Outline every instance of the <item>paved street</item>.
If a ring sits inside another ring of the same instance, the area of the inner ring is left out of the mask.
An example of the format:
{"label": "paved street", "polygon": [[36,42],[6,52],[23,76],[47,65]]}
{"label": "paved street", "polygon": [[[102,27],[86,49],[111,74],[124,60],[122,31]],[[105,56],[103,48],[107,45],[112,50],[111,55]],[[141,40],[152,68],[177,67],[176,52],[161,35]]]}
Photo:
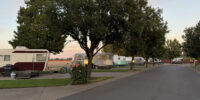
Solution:
{"label": "paved street", "polygon": [[184,65],[168,65],[166,66],[157,68],[152,70],[127,77],[98,87],[90,89],[84,92],[76,94],[60,99],[61,100],[200,100],[200,74],[196,73]]}

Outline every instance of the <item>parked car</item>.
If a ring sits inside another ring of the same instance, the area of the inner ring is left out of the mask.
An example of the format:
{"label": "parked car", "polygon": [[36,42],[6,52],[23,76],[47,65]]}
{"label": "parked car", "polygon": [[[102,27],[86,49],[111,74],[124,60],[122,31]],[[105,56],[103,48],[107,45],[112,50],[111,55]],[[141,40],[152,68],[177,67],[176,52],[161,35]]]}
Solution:
{"label": "parked car", "polygon": [[173,64],[182,64],[183,62],[183,58],[175,58],[170,62]]}
{"label": "parked car", "polygon": [[148,63],[153,64],[153,63],[156,64],[162,64],[163,63],[162,60],[161,60],[157,58],[156,57],[153,61],[153,58],[149,58],[148,61]]}

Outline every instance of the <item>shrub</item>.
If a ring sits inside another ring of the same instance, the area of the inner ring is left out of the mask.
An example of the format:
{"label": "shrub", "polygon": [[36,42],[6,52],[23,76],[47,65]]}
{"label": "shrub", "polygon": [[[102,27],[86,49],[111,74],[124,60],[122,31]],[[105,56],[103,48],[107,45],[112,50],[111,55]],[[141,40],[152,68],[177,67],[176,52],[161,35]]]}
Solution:
{"label": "shrub", "polygon": [[75,84],[84,84],[88,82],[87,76],[87,72],[86,67],[82,66],[84,65],[77,64],[77,65],[71,67],[71,69],[69,73],[70,73],[71,77],[71,81],[73,81],[70,83],[74,85]]}

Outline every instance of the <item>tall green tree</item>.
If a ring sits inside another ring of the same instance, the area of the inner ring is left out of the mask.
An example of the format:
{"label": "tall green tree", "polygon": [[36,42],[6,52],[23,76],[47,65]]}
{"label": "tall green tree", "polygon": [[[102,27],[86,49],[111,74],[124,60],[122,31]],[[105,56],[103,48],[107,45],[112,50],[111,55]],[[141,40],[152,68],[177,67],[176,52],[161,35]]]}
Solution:
{"label": "tall green tree", "polygon": [[166,43],[166,52],[167,58],[171,60],[172,59],[178,57],[180,57],[182,52],[182,47],[178,40],[174,39],[175,40],[167,40]]}
{"label": "tall green tree", "polygon": [[194,27],[186,28],[184,32],[185,32],[185,35],[183,35],[184,42],[183,43],[183,49],[187,56],[188,56],[192,57],[198,60],[199,58],[200,60],[200,22]]}
{"label": "tall green tree", "polygon": [[61,52],[64,47],[65,39],[66,39],[66,35],[63,35],[62,23],[60,17],[57,13],[57,8],[56,4],[54,0],[30,0],[26,2],[25,1],[26,7],[21,7],[18,13],[17,21],[18,25],[16,32],[15,30],[14,32],[15,34],[13,39],[8,42],[13,46],[11,47],[16,48],[16,46],[25,46],[31,49],[47,49],[52,53],[57,53]]}
{"label": "tall green tree", "polygon": [[142,45],[142,50],[141,54],[145,57],[146,61],[146,66],[147,68],[148,60],[150,57],[155,58],[160,58],[162,56],[163,48],[165,44],[165,36],[167,32],[168,34],[167,24],[163,19],[161,15],[162,11],[161,9],[155,9],[151,7],[147,7],[146,10],[146,16],[144,28],[141,38]]}
{"label": "tall green tree", "polygon": [[[124,29],[124,34],[121,41],[114,42],[112,45],[113,46],[107,47],[110,48],[110,52],[116,53],[120,55],[131,56],[134,60],[134,56],[138,55],[141,50],[141,38],[140,38],[142,34],[145,21],[144,19],[145,17],[145,10],[147,6],[148,8],[148,2],[145,0],[124,0],[124,7],[123,5],[125,15],[124,17],[126,21],[126,27]],[[129,68],[132,70],[134,66],[134,64],[131,64],[133,65]]]}

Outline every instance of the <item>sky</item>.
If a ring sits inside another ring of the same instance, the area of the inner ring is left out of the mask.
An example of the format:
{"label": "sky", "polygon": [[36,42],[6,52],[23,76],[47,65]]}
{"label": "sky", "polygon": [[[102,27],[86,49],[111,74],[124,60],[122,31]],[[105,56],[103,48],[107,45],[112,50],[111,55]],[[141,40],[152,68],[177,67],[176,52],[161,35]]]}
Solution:
{"label": "sky", "polygon": [[[164,20],[168,22],[168,27],[170,32],[166,35],[167,39],[176,39],[183,43],[182,36],[184,33],[184,29],[187,27],[195,26],[200,19],[200,11],[199,13],[200,8],[199,3],[200,5],[200,0],[148,0],[149,4],[150,5],[156,8],[159,8],[163,10],[163,14],[162,15],[164,19]],[[16,24],[18,10],[22,7],[25,6],[24,1],[25,0],[0,0],[0,49],[9,49],[13,48],[8,44],[8,41],[12,39],[14,36],[13,30],[14,32],[17,28],[17,22]],[[71,57],[76,53],[83,52],[83,50],[81,50],[79,46],[76,42],[72,42],[67,45],[63,50],[64,52],[58,55],[52,55],[50,56],[56,58],[54,57],[63,58]]]}

